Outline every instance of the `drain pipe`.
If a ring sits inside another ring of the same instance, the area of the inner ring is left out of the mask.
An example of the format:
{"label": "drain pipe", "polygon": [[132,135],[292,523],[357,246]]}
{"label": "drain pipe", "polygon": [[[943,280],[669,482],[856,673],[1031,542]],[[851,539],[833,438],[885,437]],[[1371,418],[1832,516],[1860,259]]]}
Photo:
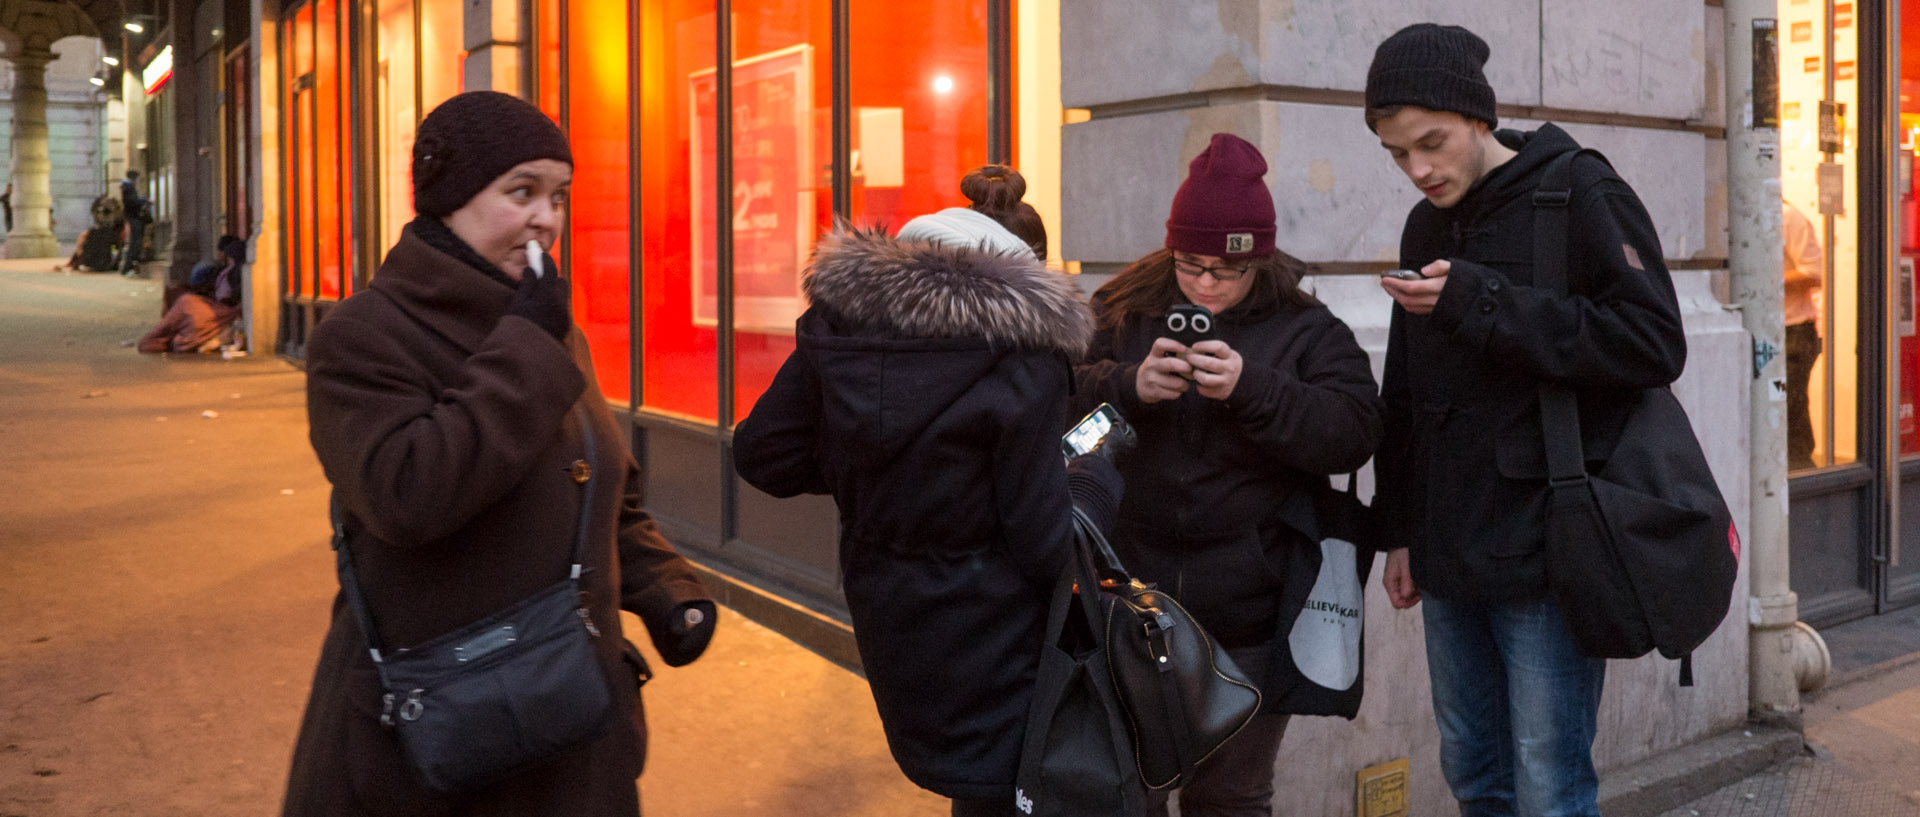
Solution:
{"label": "drain pipe", "polygon": [[1778,122],[1778,49],[1776,0],[1725,0],[1729,263],[1732,295],[1752,340],[1753,354],[1749,394],[1750,516],[1743,530],[1749,571],[1749,712],[1756,719],[1799,728],[1801,712],[1800,693],[1823,685],[1831,667],[1825,644],[1814,630],[1798,620],[1797,598],[1789,584],[1788,498],[1786,451],[1782,209]]}

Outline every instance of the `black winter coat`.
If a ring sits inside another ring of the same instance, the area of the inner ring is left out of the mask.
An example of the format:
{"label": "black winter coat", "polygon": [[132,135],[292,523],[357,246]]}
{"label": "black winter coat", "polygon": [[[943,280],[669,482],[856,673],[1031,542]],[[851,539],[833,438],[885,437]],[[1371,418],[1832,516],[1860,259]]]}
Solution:
{"label": "black winter coat", "polygon": [[1137,428],[1140,447],[1122,463],[1127,489],[1113,543],[1130,572],[1171,592],[1222,645],[1233,647],[1260,645],[1274,637],[1280,620],[1279,599],[1289,555],[1281,549],[1314,543],[1313,491],[1328,485],[1328,475],[1356,470],[1371,457],[1380,439],[1382,410],[1368,358],[1347,327],[1323,305],[1235,308],[1217,315],[1215,334],[1243,357],[1242,374],[1232,394],[1225,401],[1207,399],[1193,389],[1176,400],[1142,404],[1135,389],[1137,371],[1156,338],[1163,336],[1164,315],[1130,316],[1122,326],[1096,333],[1087,364],[1076,367],[1075,411],[1083,413],[1104,401],[1112,404]]}
{"label": "black winter coat", "polygon": [[797,347],[734,435],[735,466],[747,482],[777,497],[830,492],[840,509],[840,563],[854,634],[891,750],[909,780],[949,798],[1011,798],[1023,728],[1042,643],[1048,598],[1071,548],[1067,478],[1059,441],[1065,422],[1069,356],[1083,351],[1093,323],[1075,286],[1028,256],[1018,257],[888,238],[883,232],[840,232],[823,238],[804,284],[813,305],[797,322]]}
{"label": "black winter coat", "polygon": [[1543,551],[1547,494],[1544,446],[1538,410],[1538,386],[1545,380],[1572,387],[1578,396],[1584,448],[1591,472],[1603,464],[1613,450],[1636,390],[1669,384],[1680,375],[1685,361],[1685,336],[1675,294],[1655,228],[1636,194],[1604,161],[1588,156],[1574,160],[1567,243],[1569,295],[1555,295],[1533,286],[1533,195],[1547,162],[1580,146],[1550,123],[1531,133],[1501,131],[1496,136],[1519,154],[1478,182],[1457,205],[1443,211],[1424,201],[1414,207],[1403,232],[1400,264],[1414,270],[1443,257],[1452,263],[1439,303],[1429,316],[1412,315],[1394,306],[1384,379],[1388,433],[1378,458],[1377,506],[1387,522],[1387,545],[1411,547],[1413,577],[1421,590],[1442,598],[1507,600],[1539,597],[1546,592]]}

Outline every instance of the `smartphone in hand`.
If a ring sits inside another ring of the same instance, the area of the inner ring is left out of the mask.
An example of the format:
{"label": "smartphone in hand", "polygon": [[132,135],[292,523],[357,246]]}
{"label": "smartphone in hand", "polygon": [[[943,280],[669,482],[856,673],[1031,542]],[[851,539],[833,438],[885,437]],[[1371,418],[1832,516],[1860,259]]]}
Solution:
{"label": "smartphone in hand", "polygon": [[1214,316],[1208,308],[1193,304],[1176,304],[1171,307],[1165,319],[1166,336],[1186,346],[1190,347],[1201,341],[1214,339]]}
{"label": "smartphone in hand", "polygon": [[1103,402],[1066,433],[1061,440],[1061,446],[1064,457],[1069,460],[1088,453],[1111,433],[1127,433],[1125,421],[1111,405]]}
{"label": "smartphone in hand", "polygon": [[1425,276],[1416,270],[1406,269],[1396,269],[1381,273],[1381,277],[1407,281],[1424,280]]}

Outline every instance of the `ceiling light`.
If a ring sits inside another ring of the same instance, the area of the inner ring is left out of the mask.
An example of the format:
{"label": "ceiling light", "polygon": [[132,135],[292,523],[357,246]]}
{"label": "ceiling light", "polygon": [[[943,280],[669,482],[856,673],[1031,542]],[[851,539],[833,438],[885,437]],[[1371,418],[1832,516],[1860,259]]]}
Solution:
{"label": "ceiling light", "polygon": [[117,57],[109,56],[103,56],[101,61],[110,66],[120,66],[120,61]]}
{"label": "ceiling light", "polygon": [[123,24],[123,28],[128,31],[136,34],[144,32],[144,27],[138,23],[134,22],[127,22]]}
{"label": "ceiling light", "polygon": [[105,80],[99,77],[90,77],[88,81],[97,87],[104,87],[105,83]]}

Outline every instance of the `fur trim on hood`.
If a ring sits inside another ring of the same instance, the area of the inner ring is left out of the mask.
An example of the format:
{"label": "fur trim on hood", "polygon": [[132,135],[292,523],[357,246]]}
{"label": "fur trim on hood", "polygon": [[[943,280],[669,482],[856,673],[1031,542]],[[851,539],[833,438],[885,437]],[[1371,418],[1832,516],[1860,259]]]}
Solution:
{"label": "fur trim on hood", "polygon": [[812,301],[851,323],[910,337],[935,338],[982,337],[995,346],[1059,350],[1076,359],[1085,354],[1094,328],[1093,316],[1083,295],[1067,276],[1049,271],[1030,253],[1006,253],[920,241],[897,241],[878,228],[853,228],[841,224],[820,240],[801,286]]}

